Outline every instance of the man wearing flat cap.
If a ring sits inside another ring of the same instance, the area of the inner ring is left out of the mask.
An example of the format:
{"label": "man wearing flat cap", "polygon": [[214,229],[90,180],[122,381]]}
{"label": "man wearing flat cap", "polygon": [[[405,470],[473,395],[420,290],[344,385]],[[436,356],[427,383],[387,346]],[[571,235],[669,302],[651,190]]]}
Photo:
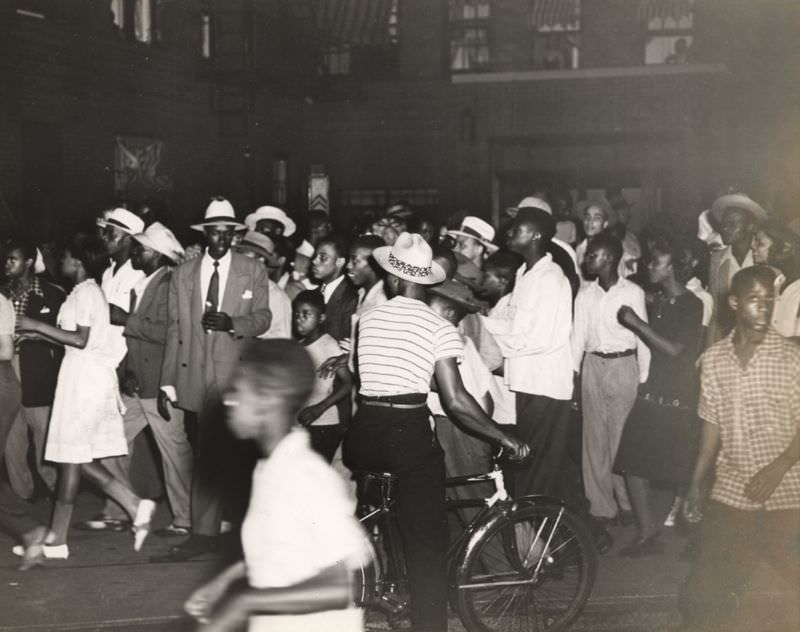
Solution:
{"label": "man wearing flat cap", "polygon": [[222,391],[229,383],[239,360],[242,343],[267,331],[271,321],[268,296],[267,270],[261,263],[231,249],[234,232],[246,227],[235,219],[233,206],[223,198],[214,198],[206,211],[204,221],[191,227],[204,233],[207,245],[202,256],[185,262],[173,271],[169,292],[169,316],[158,409],[168,418],[167,400],[197,416],[195,467],[191,493],[192,534],[187,540],[171,549],[168,558],[175,560],[188,559],[216,549],[222,515],[221,492],[241,455],[225,424],[222,406]]}

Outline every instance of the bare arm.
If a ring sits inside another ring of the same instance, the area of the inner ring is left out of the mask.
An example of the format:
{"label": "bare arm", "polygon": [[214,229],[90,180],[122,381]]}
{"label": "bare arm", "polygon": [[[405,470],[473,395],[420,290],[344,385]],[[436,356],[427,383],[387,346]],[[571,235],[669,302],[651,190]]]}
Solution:
{"label": "bare arm", "polygon": [[333,383],[337,386],[327,397],[320,401],[301,410],[298,414],[298,419],[300,423],[307,426],[317,419],[326,410],[343,400],[350,395],[352,389],[353,381],[352,375],[345,365],[344,367],[337,367],[335,373],[338,379]]}
{"label": "bare arm", "polygon": [[0,338],[0,361],[9,361],[13,358],[14,354],[14,348],[13,337],[10,335],[2,335]]}
{"label": "bare arm", "polygon": [[458,370],[456,358],[447,358],[436,362],[434,373],[442,403],[452,418],[468,429],[484,437],[488,440],[496,442],[508,449],[518,458],[523,458],[529,454],[529,446],[505,434],[483,411],[475,400],[465,389]]}
{"label": "bare arm", "polygon": [[650,347],[666,354],[672,357],[676,357],[683,351],[684,347],[683,343],[676,341],[672,341],[655,332],[649,324],[643,320],[628,306],[624,306],[619,310],[618,317],[621,324],[632,331]]}
{"label": "bare arm", "polygon": [[21,332],[32,332],[52,342],[62,345],[82,349],[86,346],[91,328],[87,326],[78,325],[75,331],[64,330],[44,322],[23,316],[18,319],[17,329]]}
{"label": "bare arm", "polygon": [[800,430],[798,430],[787,448],[774,460],[756,473],[750,480],[745,488],[745,494],[752,500],[756,502],[764,502],[770,497],[782,480],[785,475],[800,459]]}
{"label": "bare arm", "polygon": [[712,469],[721,442],[720,427],[704,420],[699,451],[688,490],[686,502],[686,513],[696,513],[699,507],[702,484]]}

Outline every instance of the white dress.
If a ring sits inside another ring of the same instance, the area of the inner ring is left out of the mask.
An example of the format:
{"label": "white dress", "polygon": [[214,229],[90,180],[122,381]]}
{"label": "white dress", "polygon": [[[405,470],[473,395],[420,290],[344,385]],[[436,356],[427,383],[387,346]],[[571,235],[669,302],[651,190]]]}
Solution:
{"label": "white dress", "polygon": [[109,307],[100,288],[94,280],[86,280],[75,287],[63,303],[58,316],[58,326],[63,329],[73,331],[80,325],[89,327],[90,331],[85,349],[65,346],[65,355],[60,368],[50,422],[44,460],[62,463],[88,463],[94,459],[127,454],[127,446],[123,429],[122,406],[119,394],[116,368],[126,353],[124,341],[113,335],[109,318]]}

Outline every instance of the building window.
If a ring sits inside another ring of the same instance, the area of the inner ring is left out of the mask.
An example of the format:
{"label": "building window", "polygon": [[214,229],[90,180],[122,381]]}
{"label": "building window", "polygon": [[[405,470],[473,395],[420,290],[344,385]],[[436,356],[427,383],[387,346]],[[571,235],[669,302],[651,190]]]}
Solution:
{"label": "building window", "polygon": [[694,43],[693,32],[694,21],[693,0],[673,0],[666,2],[662,0],[643,0],[640,5],[640,20],[646,29],[646,35],[644,57],[645,64],[681,64],[690,63],[692,56],[692,47]]}
{"label": "building window", "polygon": [[351,48],[349,44],[344,44],[337,46],[332,46],[326,49],[323,53],[323,74],[334,76],[350,75],[351,69]]}
{"label": "building window", "polygon": [[490,30],[491,22],[491,6],[489,0],[450,0],[449,5],[450,37],[450,68],[454,71],[470,71],[487,69],[491,61]]}
{"label": "building window", "polygon": [[394,204],[401,203],[408,204],[413,210],[423,212],[435,212],[438,208],[439,191],[435,189],[366,189],[362,190],[340,190],[337,197],[340,208],[357,213],[369,211],[382,212]]}
{"label": "building window", "polygon": [[579,67],[580,55],[581,0],[534,0],[531,9],[530,18],[533,34],[532,67],[537,70],[552,70],[575,69]]}
{"label": "building window", "polygon": [[132,40],[147,44],[151,44],[159,39],[156,23],[156,18],[161,0],[111,0],[110,7],[116,27],[124,34],[126,39]]}
{"label": "building window", "polygon": [[212,32],[211,15],[207,13],[203,13],[201,16],[201,52],[203,59],[210,59],[212,55]]}

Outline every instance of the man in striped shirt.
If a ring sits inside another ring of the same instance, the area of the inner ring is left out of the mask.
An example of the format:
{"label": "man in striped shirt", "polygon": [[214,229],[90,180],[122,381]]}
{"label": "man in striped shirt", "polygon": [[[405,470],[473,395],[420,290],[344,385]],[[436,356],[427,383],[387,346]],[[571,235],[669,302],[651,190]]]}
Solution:
{"label": "man in striped shirt", "polygon": [[398,476],[397,497],[398,516],[408,572],[412,622],[415,632],[441,632],[447,629],[446,607],[447,595],[445,557],[447,536],[445,509],[445,472],[443,454],[429,423],[426,401],[434,376],[444,408],[466,428],[506,447],[514,456],[523,457],[529,453],[527,445],[506,435],[485,414],[464,388],[457,366],[463,352],[463,345],[455,327],[434,312],[425,303],[425,287],[445,280],[444,270],[433,261],[430,247],[418,234],[402,233],[394,244],[373,250],[373,258],[387,273],[386,292],[390,300],[361,315],[356,345],[357,363],[360,380],[360,406],[345,442],[345,461],[352,469],[394,473]]}

